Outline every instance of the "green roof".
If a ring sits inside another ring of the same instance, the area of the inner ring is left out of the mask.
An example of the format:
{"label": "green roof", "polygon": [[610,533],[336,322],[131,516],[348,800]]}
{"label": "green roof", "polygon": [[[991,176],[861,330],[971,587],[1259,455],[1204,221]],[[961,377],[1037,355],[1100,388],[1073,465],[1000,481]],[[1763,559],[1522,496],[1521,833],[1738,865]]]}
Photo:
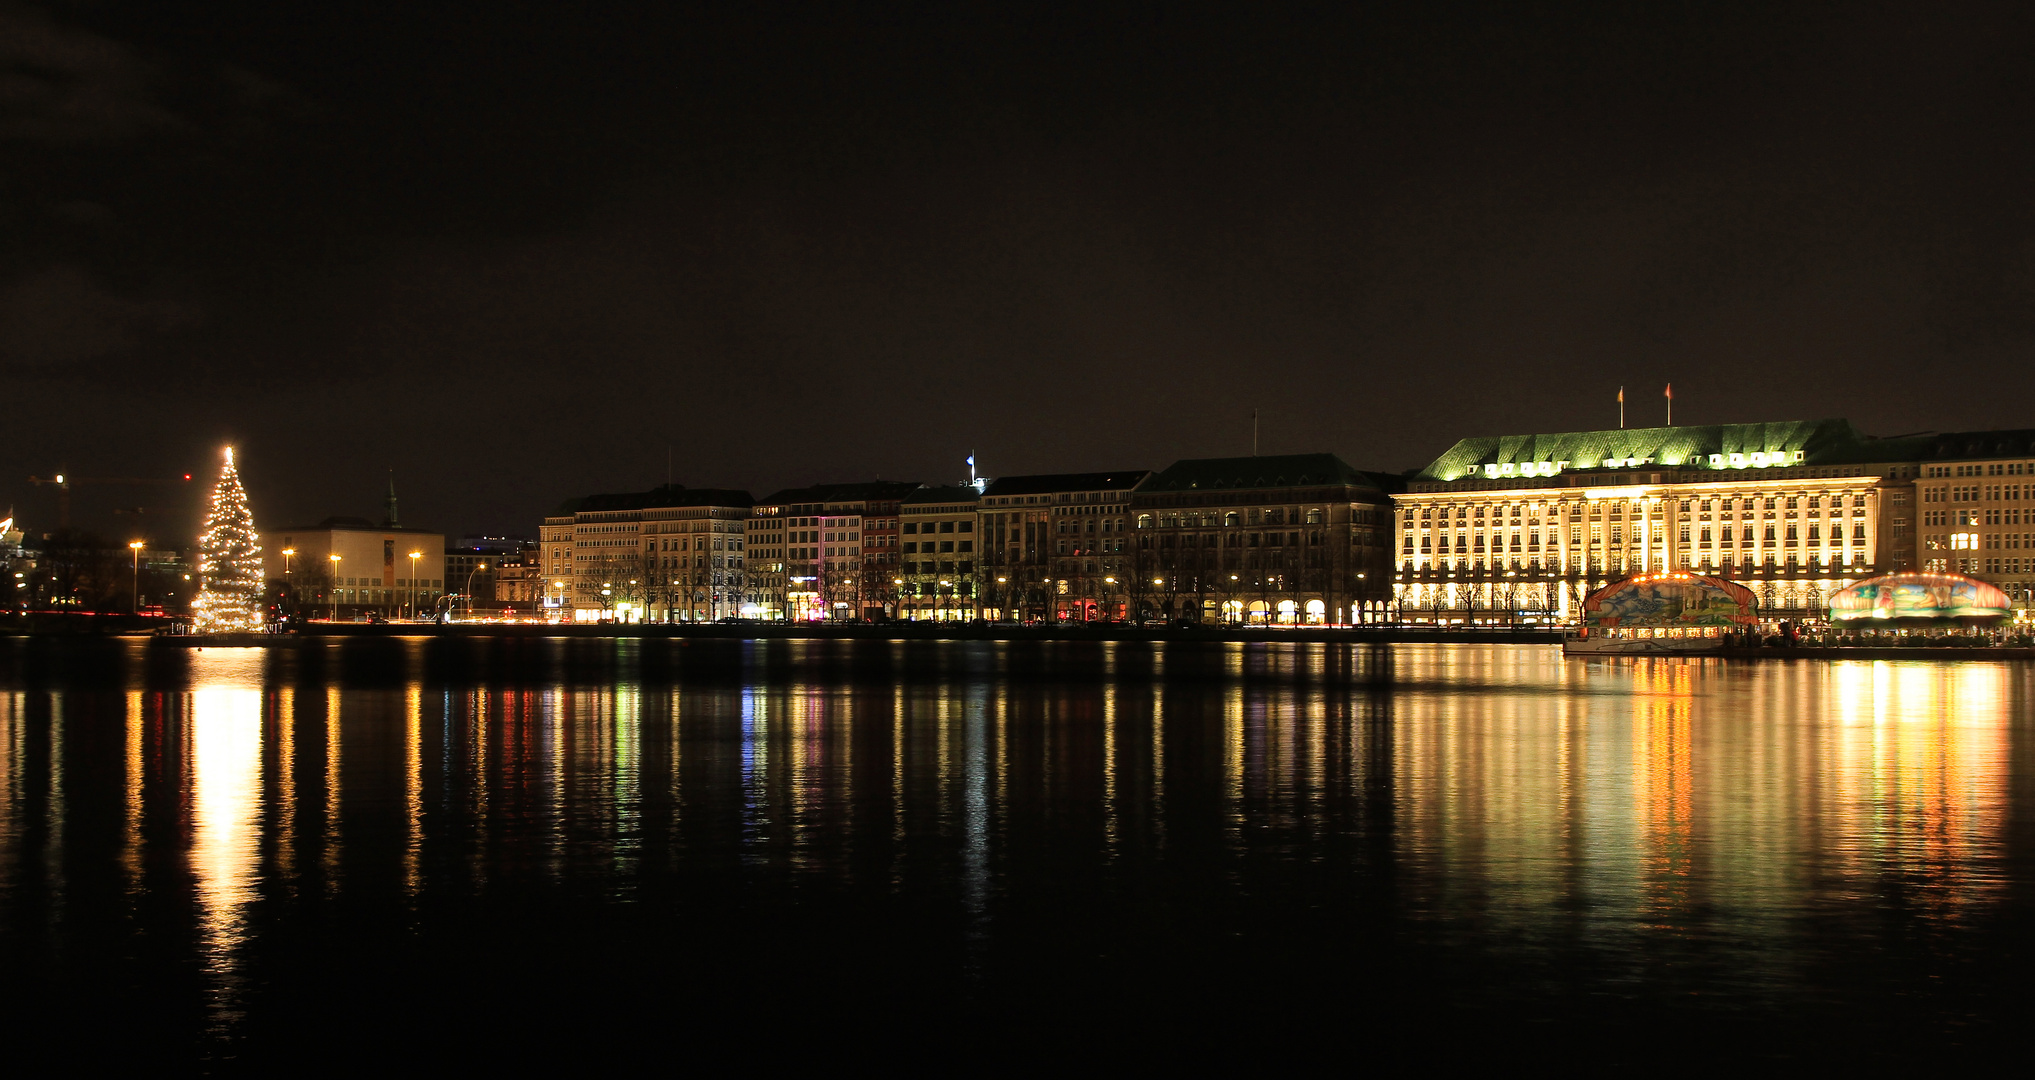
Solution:
{"label": "green roof", "polygon": [[1655,465],[1701,468],[1741,466],[1758,454],[1760,464],[1819,464],[1825,459],[1859,460],[1858,451],[1866,442],[1845,419],[1645,428],[1469,438],[1458,442],[1417,475],[1421,481],[1451,481],[1476,475],[1531,476],[1570,470]]}

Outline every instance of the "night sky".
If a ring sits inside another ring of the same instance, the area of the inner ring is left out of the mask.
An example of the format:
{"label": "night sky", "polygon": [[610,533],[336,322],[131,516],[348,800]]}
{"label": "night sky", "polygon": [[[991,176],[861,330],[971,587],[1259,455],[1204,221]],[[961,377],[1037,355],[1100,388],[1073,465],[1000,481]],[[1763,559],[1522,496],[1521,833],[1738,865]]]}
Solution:
{"label": "night sky", "polygon": [[[753,489],[871,478],[953,481],[973,449],[987,474],[1121,468],[1250,451],[1250,409],[1262,410],[1264,453],[1334,451],[1361,468],[1417,467],[1461,436],[1613,426],[1622,382],[1634,425],[1659,423],[1665,381],[1684,423],[1847,417],[1870,433],[2028,426],[2035,313],[2035,67],[2026,5],[1510,4],[1275,7],[1270,5],[729,5],[16,3],[0,0],[0,498],[46,529],[54,503],[27,475],[210,476],[218,444],[235,442],[262,523],[378,514],[386,469],[394,468],[408,525],[534,535],[541,512],[568,496],[661,483],[669,445],[679,483]],[[77,523],[111,533],[131,528],[111,507],[196,502],[196,489],[79,491]]]}

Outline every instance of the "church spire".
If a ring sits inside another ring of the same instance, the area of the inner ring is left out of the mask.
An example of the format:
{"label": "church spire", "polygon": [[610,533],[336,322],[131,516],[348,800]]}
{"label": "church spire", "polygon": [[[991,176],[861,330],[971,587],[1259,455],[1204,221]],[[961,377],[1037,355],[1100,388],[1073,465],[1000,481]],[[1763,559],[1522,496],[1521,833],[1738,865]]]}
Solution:
{"label": "church spire", "polygon": [[385,508],[385,520],[383,524],[386,528],[399,528],[398,502],[393,480],[392,468],[389,473],[387,494]]}

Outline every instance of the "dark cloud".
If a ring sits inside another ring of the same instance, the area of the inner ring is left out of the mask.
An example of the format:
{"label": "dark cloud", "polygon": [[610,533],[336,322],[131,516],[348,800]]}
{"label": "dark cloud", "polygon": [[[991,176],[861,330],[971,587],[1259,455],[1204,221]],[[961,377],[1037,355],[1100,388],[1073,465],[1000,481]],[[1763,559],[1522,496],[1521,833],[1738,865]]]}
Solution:
{"label": "dark cloud", "polygon": [[46,368],[86,366],[87,370],[70,373],[87,377],[103,377],[105,370],[86,364],[131,350],[154,336],[188,329],[199,321],[198,314],[173,301],[120,295],[110,291],[77,266],[56,266],[0,286],[0,371],[46,373]]}
{"label": "dark cloud", "polygon": [[[1370,468],[1415,466],[1459,435],[1606,424],[1620,383],[1643,403],[1675,381],[1679,419],[1732,420],[1848,415],[1871,431],[2025,425],[2035,274],[2027,189],[2035,174],[2028,16],[2012,5],[1917,9],[1755,5],[1058,8],[1050,5],[617,7],[442,3],[293,10],[228,3],[195,17],[158,4],[3,10],[35,31],[6,55],[28,132],[76,115],[75,134],[0,141],[0,290],[9,318],[0,388],[56,403],[18,425],[37,469],[99,457],[120,474],[241,440],[257,498],[283,518],[370,511],[391,465],[415,514],[450,528],[522,528],[563,495],[661,481],[667,444],[685,482],[765,487],[859,476],[948,478],[972,449],[991,471],[1111,468],[1247,449],[1251,408],[1262,410],[1267,450],[1334,450]],[[1914,394],[1899,389],[1951,369],[1985,381],[1985,394]]]}
{"label": "dark cloud", "polygon": [[149,134],[188,131],[188,124],[156,100],[153,69],[131,48],[109,38],[57,21],[46,12],[13,4],[0,4],[0,139],[44,143],[107,143]]}

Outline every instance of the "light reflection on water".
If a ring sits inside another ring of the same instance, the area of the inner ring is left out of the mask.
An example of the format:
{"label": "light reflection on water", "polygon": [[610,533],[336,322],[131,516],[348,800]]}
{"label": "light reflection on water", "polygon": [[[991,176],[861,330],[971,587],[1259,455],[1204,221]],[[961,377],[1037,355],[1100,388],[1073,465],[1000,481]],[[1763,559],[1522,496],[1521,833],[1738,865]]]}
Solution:
{"label": "light reflection on water", "polygon": [[[499,910],[653,936],[675,964],[747,963],[725,928],[682,913],[728,904],[722,923],[840,911],[851,936],[895,918],[879,957],[935,1006],[948,994],[1022,994],[1036,968],[1105,986],[1128,970],[1168,971],[1183,996],[1225,962],[1268,977],[1319,980],[1374,938],[1410,943],[1413,969],[1463,1006],[1550,1011],[1604,994],[1763,1009],[1849,1001],[1854,976],[1888,993],[1975,961],[2034,885],[2026,853],[2011,848],[2016,747],[2026,743],[2030,665],[1569,660],[1541,647],[1241,645],[366,641],[165,654],[134,642],[53,676],[15,651],[0,668],[0,928],[23,964],[74,965],[80,942],[189,940],[208,1032],[233,1041],[297,1006],[264,987],[292,976],[264,934],[320,957],[401,937],[425,952]],[[98,974],[178,992],[175,957],[138,948],[105,960]],[[539,942],[563,926],[499,915]],[[1227,939],[1262,942],[1224,961]],[[1086,971],[1113,949],[1134,958]],[[1867,958],[1905,956],[1899,972]]]}
{"label": "light reflection on water", "polygon": [[211,979],[214,1017],[220,1031],[237,1016],[240,1002],[239,953],[246,940],[246,908],[254,899],[262,814],[263,698],[259,649],[215,649],[203,651],[191,664],[195,686],[190,694],[191,832],[189,858],[196,885],[201,963]]}

